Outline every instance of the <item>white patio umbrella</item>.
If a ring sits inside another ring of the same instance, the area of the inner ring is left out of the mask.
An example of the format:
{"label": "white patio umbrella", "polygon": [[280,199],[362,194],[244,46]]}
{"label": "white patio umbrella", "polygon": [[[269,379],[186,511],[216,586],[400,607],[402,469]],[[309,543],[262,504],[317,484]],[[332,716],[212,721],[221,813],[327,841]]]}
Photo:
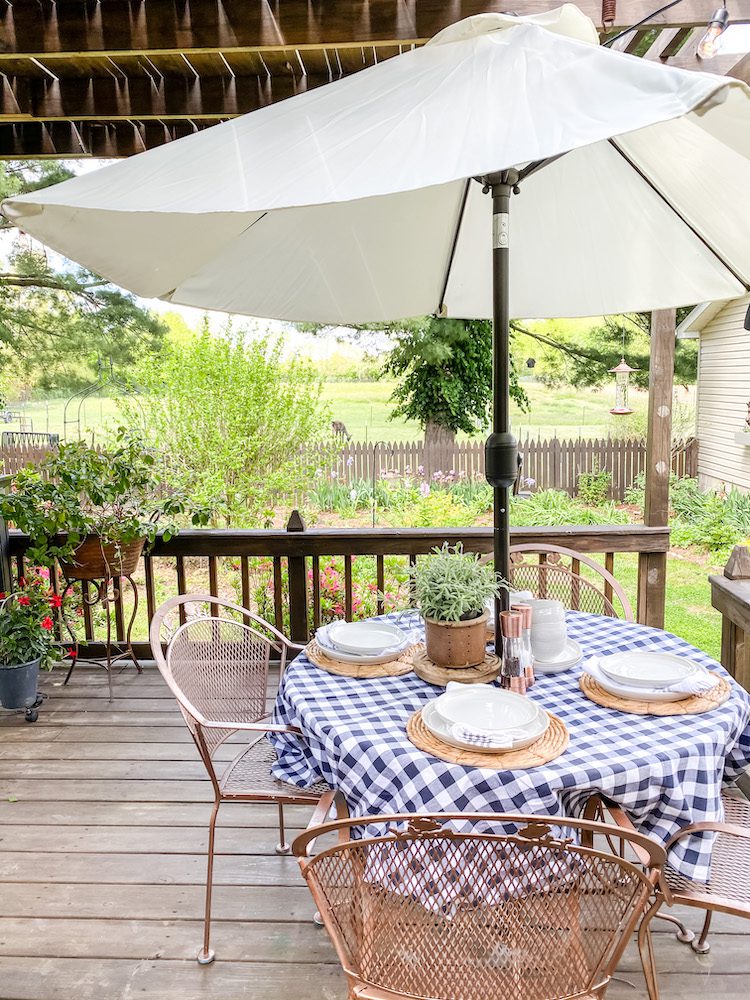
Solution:
{"label": "white patio umbrella", "polygon": [[441,32],[429,44],[349,77],[44,190],[3,202],[3,213],[32,236],[137,294],[193,306],[268,317],[340,324],[381,321],[431,313],[456,317],[494,317],[495,337],[493,431],[487,443],[487,478],[495,488],[495,560],[499,572],[508,572],[508,492],[516,476],[516,442],[509,429],[508,317],[570,317],[653,309],[738,296],[750,280],[750,241],[746,208],[750,190],[750,89],[737,81],[667,67],[599,47],[595,27],[576,7],[567,6],[530,18],[493,14],[474,16]]}

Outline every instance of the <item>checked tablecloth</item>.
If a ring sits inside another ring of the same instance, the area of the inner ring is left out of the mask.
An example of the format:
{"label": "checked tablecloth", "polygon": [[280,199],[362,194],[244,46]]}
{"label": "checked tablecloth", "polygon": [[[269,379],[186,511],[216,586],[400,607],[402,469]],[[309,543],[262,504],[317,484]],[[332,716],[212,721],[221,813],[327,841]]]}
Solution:
{"label": "checked tablecloth", "polygon": [[[443,691],[411,675],[373,679],[353,679],[327,674],[301,654],[285,669],[276,703],[273,721],[299,726],[305,738],[274,734],[271,738],[278,754],[274,776],[304,787],[321,778],[342,791],[353,815],[430,811],[519,812],[557,816],[579,814],[588,796],[600,791],[625,809],[638,830],[663,842],[688,823],[721,819],[721,782],[734,780],[750,763],[750,695],[732,681],[732,697],[722,706],[702,715],[658,717],[627,714],[593,704],[579,690],[580,665],[560,674],[539,677],[528,696],[563,719],[570,732],[570,747],[556,761],[530,769],[500,771],[446,763],[419,750],[406,738],[405,726],[410,714]],[[708,668],[724,672],[710,657],[669,633],[632,623],[569,611],[568,632],[583,648],[584,656],[646,649],[687,655]],[[709,876],[711,836],[697,835],[680,842],[669,857],[672,866],[687,877],[706,882]],[[392,615],[385,618],[410,630],[415,622]]]}

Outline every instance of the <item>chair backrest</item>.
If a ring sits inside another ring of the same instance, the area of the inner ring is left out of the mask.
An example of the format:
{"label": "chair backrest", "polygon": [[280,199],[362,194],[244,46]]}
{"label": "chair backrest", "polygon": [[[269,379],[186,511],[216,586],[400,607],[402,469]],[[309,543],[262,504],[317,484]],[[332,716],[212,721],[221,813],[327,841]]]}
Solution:
{"label": "chair backrest", "polygon": [[[340,821],[310,830],[296,839],[293,847],[352,987],[364,984],[409,997],[474,1000],[508,996],[518,1000],[570,997],[604,988],[652,891],[652,882],[630,861],[578,843],[582,834],[605,833],[606,824],[564,819],[564,828],[551,826],[549,817],[454,814],[367,817]],[[667,858],[662,847],[640,834],[618,831],[618,838],[639,844],[657,873]],[[340,842],[307,860],[305,853],[311,839],[338,830]],[[359,826],[363,836],[345,840],[346,829]],[[368,835],[374,828],[383,834]]]}
{"label": "chair backrest", "polygon": [[[612,617],[621,617],[628,621],[634,621],[632,607],[622,587],[611,573],[599,563],[583,554],[561,546],[531,543],[510,546],[510,581],[514,590],[530,590],[536,598],[560,600],[569,609]],[[582,567],[588,567],[589,575],[583,575]]]}
{"label": "chair backrest", "polygon": [[[203,754],[205,748],[209,756],[233,731],[233,724],[257,722],[267,716],[266,697],[269,665],[272,651],[278,653],[283,670],[290,642],[268,622],[246,609],[207,594],[186,594],[169,599],[155,612],[150,629],[151,648],[159,670],[178,702],[184,718]],[[205,727],[204,722],[228,724],[226,728]]]}

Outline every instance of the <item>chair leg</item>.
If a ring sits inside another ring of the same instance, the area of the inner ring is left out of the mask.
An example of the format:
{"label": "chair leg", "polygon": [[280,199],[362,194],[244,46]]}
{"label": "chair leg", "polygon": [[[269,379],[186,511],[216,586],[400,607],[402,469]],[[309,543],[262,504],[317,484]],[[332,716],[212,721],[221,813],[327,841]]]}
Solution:
{"label": "chair leg", "polygon": [[693,931],[689,928],[677,917],[671,914],[661,912],[656,915],[656,918],[672,924],[677,927],[676,936],[677,940],[683,943],[692,945],[695,935]]}
{"label": "chair leg", "polygon": [[711,945],[706,941],[710,927],[713,911],[707,910],[703,926],[697,942],[691,942],[691,947],[695,953],[703,955],[709,953]]}
{"label": "chair leg", "polygon": [[638,947],[649,1000],[659,1000],[658,974],[656,967],[653,942],[650,925],[652,919],[661,905],[662,900],[657,898],[645,914],[641,921],[638,932]]}
{"label": "chair leg", "polygon": [[210,949],[210,927],[213,873],[215,830],[216,822],[220,805],[220,799],[216,799],[210,821],[209,830],[207,872],[204,923],[204,934],[203,947],[197,958],[198,964],[207,965],[213,962],[215,957],[214,951]]}
{"label": "chair leg", "polygon": [[278,808],[279,842],[274,851],[279,855],[289,855],[291,852],[291,846],[286,842],[285,835],[285,830],[283,806],[282,802],[278,801]]}

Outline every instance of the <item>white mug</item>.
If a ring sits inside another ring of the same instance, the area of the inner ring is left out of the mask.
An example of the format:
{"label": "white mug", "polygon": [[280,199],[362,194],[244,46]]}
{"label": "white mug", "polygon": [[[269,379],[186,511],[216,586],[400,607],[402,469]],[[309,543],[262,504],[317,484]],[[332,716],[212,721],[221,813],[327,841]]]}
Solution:
{"label": "white mug", "polygon": [[527,602],[532,608],[532,626],[536,623],[559,622],[565,620],[565,608],[562,602],[557,600],[535,599]]}
{"label": "white mug", "polygon": [[545,622],[536,623],[532,617],[531,638],[532,653],[535,659],[541,661],[551,661],[563,653],[567,640],[567,629],[565,621]]}

